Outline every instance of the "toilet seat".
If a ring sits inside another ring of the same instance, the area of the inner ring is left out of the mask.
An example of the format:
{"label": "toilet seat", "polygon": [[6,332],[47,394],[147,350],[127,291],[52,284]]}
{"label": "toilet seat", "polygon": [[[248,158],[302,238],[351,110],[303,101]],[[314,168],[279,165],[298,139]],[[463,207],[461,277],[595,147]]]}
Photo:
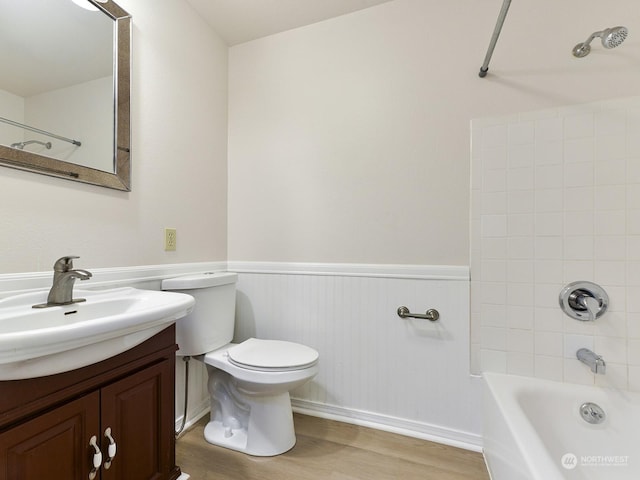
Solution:
{"label": "toilet seat", "polygon": [[227,353],[229,362],[238,367],[252,370],[278,372],[304,369],[317,364],[319,356],[317,351],[307,346],[291,342],[276,340],[266,340],[251,338],[228,349]]}

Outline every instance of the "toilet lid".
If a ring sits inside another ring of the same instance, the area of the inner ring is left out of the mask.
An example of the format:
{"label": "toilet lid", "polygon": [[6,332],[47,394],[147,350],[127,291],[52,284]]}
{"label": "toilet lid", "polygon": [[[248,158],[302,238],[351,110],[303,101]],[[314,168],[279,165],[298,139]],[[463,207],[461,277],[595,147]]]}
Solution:
{"label": "toilet lid", "polygon": [[241,343],[232,347],[227,351],[230,362],[244,368],[260,370],[273,370],[277,371],[303,369],[316,363],[318,359],[319,355],[317,351],[307,346],[291,342],[274,340],[264,340],[251,338]]}

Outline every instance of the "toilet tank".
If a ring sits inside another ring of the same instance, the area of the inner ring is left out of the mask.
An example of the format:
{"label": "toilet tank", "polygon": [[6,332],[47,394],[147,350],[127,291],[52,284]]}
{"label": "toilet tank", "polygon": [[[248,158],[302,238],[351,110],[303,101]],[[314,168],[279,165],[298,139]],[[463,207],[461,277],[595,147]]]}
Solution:
{"label": "toilet tank", "polygon": [[186,356],[201,355],[217,349],[231,342],[234,334],[235,310],[235,299],[237,274],[228,272],[194,274],[162,280],[162,290],[169,290],[188,294],[194,297],[196,301],[194,308],[190,314],[176,321],[176,339],[179,349],[176,354]]}

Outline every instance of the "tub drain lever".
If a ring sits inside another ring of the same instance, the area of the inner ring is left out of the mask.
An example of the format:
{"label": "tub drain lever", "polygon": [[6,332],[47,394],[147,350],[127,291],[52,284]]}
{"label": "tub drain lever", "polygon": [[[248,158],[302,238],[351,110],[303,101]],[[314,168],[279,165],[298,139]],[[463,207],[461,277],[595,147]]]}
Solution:
{"label": "tub drain lever", "polygon": [[409,309],[405,306],[400,306],[397,310],[398,316],[402,318],[410,318],[425,319],[434,322],[438,320],[440,316],[439,312],[435,309],[428,309],[425,314],[419,314],[411,313]]}

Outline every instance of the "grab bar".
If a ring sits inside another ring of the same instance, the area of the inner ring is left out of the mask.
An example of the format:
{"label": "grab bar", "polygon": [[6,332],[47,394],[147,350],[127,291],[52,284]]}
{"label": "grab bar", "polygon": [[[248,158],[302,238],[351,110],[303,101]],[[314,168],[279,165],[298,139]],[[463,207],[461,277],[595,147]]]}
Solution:
{"label": "grab bar", "polygon": [[405,306],[400,306],[397,310],[398,316],[402,318],[410,318],[425,319],[434,322],[439,320],[440,316],[439,312],[435,309],[428,309],[425,314],[419,314],[411,313],[409,309]]}

